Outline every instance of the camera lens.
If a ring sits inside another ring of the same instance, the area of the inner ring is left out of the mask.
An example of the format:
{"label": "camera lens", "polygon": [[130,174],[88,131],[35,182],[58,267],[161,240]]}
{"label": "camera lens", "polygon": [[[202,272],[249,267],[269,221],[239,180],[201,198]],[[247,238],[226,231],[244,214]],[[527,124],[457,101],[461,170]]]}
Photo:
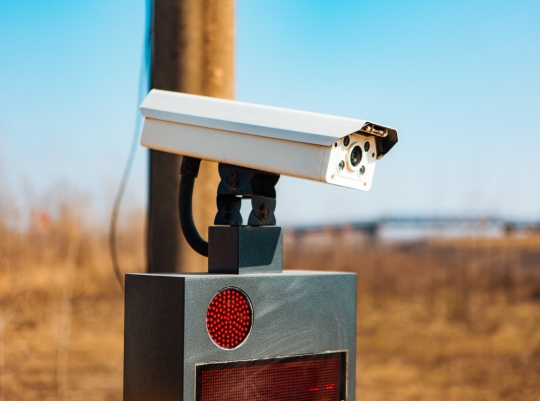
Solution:
{"label": "camera lens", "polygon": [[362,151],[360,147],[361,146],[356,145],[351,151],[350,156],[350,161],[352,166],[355,167],[359,165],[361,161],[362,157]]}

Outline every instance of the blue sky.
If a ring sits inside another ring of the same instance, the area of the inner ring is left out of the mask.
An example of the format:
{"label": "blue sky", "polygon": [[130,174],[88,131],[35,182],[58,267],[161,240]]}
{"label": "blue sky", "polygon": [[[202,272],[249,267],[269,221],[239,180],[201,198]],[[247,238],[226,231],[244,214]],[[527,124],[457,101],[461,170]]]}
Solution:
{"label": "blue sky", "polygon": [[[540,1],[461,1],[443,2],[421,1],[280,1],[238,0],[236,4],[236,96],[239,100],[372,120],[398,129],[401,141],[377,166],[373,188],[367,193],[283,177],[278,186],[277,221],[285,224],[369,219],[390,214],[489,214],[521,218],[540,218],[540,156],[540,130],[536,121],[540,113]],[[15,193],[25,206],[32,207],[45,195],[67,186],[83,192],[107,215],[129,151],[135,117],[145,19],[145,1],[85,2],[29,1],[0,3],[0,181],[5,191]],[[139,148],[128,189],[126,205],[146,205],[146,150]]]}

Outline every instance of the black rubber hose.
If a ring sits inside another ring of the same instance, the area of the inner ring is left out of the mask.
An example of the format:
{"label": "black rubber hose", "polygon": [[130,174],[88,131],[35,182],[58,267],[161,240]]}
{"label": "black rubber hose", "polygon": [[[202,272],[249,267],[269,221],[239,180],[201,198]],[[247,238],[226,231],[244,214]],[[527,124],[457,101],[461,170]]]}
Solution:
{"label": "black rubber hose", "polygon": [[180,181],[178,197],[178,205],[181,228],[184,236],[189,245],[198,253],[204,256],[208,257],[208,243],[199,234],[193,220],[192,205],[192,200],[195,177],[188,175],[182,175]]}

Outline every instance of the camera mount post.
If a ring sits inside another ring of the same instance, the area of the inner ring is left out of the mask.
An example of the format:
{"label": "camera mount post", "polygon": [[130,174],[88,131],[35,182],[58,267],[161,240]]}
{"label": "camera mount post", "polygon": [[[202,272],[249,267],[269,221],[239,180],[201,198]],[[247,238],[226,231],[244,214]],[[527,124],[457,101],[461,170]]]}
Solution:
{"label": "camera mount post", "polygon": [[[282,227],[275,227],[276,221],[275,215],[276,199],[275,187],[280,175],[242,167],[220,163],[218,168],[221,180],[217,192],[217,212],[214,223],[208,230],[208,242],[201,238],[193,221],[192,206],[192,198],[194,183],[199,171],[200,159],[183,156],[180,172],[181,177],[178,197],[180,224],[186,240],[191,247],[200,254],[208,257],[208,273],[230,274],[282,272],[283,246]],[[242,225],[243,221],[240,211],[242,199],[250,199],[252,206],[247,225]]]}
{"label": "camera mount post", "polygon": [[276,204],[276,195],[275,186],[279,179],[279,175],[231,165],[220,163],[218,168],[221,180],[218,188],[217,203],[218,211],[215,218],[214,224],[219,225],[227,225],[234,226],[242,224],[242,217],[240,214],[240,203],[242,198],[247,199],[251,199],[252,209],[248,221],[248,226],[272,226],[276,224],[276,221],[274,213]]}
{"label": "camera mount post", "polygon": [[[282,227],[276,227],[275,209],[276,205],[276,194],[275,187],[280,175],[242,167],[220,163],[218,168],[221,180],[217,192],[217,212],[213,226],[209,227],[209,237],[208,268],[210,273],[228,273],[232,274],[282,272]],[[241,199],[250,199],[252,207],[248,220],[247,226],[242,225],[243,221],[240,211]]]}

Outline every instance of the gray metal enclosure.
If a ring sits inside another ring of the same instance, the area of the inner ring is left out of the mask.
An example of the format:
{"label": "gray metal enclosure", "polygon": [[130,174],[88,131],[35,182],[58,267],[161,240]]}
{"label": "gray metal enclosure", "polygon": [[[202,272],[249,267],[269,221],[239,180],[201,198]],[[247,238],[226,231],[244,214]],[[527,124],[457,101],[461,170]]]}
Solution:
{"label": "gray metal enclosure", "polygon": [[[204,364],[220,362],[249,361],[305,355],[339,352],[345,355],[344,393],[347,400],[355,400],[356,275],[351,273],[285,271],[281,273],[267,273],[234,275],[210,274],[126,274],[125,315],[124,401],[173,401],[197,399],[197,368]],[[252,310],[252,325],[248,336],[236,349],[223,349],[211,339],[206,326],[207,309],[214,296],[225,288],[238,288],[248,297]]]}

